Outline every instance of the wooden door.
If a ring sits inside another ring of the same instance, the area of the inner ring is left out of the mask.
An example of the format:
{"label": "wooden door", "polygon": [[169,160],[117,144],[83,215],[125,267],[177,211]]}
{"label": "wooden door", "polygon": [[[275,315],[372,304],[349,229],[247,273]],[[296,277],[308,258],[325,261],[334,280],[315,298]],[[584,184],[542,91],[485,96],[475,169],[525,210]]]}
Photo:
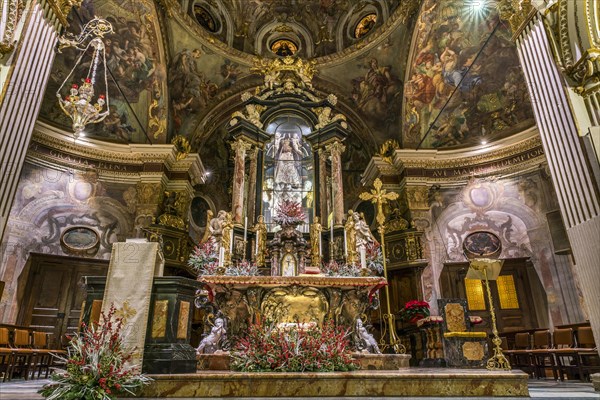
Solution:
{"label": "wooden door", "polygon": [[[493,304],[495,309],[497,326],[500,332],[538,328],[538,314],[547,313],[547,305],[535,300],[533,293],[540,291],[541,284],[535,271],[531,272],[533,266],[528,259],[506,259],[500,275],[502,281],[500,285],[495,281],[490,281],[490,286]],[[440,278],[440,284],[443,298],[462,298],[468,300],[469,314],[481,316],[484,322],[476,329],[489,331],[491,327],[490,307],[487,292],[482,281],[476,282],[470,288],[465,280],[468,269],[468,263],[446,263]],[[499,294],[499,286],[502,292]]]}
{"label": "wooden door", "polygon": [[56,347],[62,347],[65,343],[64,339],[65,335],[77,331],[81,313],[82,304],[85,298],[85,289],[83,283],[83,276],[105,276],[108,268],[108,261],[82,258],[54,256],[39,254],[30,254],[30,266],[26,286],[17,324],[32,327],[39,331],[51,332],[50,345]]}

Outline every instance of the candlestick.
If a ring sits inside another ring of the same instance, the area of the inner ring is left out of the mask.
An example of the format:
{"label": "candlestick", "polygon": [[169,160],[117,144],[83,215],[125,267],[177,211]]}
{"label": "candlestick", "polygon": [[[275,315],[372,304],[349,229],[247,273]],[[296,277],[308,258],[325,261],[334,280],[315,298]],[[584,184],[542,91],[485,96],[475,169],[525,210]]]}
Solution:
{"label": "candlestick", "polygon": [[322,238],[320,234],[319,235],[319,257],[323,256],[322,255]]}
{"label": "candlestick", "polygon": [[219,259],[218,264],[219,266],[223,266],[224,258],[224,250],[225,250],[223,246],[220,246],[219,251]]}
{"label": "candlestick", "polygon": [[244,242],[248,241],[247,240],[247,227],[248,219],[246,215],[245,219],[244,228]]}
{"label": "candlestick", "polygon": [[230,246],[229,251],[231,255],[233,252],[233,228],[230,233]]}
{"label": "candlestick", "polygon": [[333,243],[334,237],[334,232],[333,219],[331,219],[330,226],[330,239],[331,243]]}
{"label": "candlestick", "polygon": [[366,268],[367,267],[366,262],[366,250],[364,246],[361,246],[360,248],[361,266],[362,268]]}
{"label": "candlestick", "polygon": [[347,239],[347,235],[345,230],[344,233],[344,253],[346,258],[348,255]]}

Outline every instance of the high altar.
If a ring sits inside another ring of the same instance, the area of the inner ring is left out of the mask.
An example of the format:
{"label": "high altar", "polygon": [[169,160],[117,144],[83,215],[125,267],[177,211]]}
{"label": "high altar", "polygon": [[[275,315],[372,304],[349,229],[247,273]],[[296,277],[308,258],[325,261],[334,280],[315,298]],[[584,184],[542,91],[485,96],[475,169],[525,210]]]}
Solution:
{"label": "high altar", "polygon": [[[341,163],[341,153],[346,149],[342,143],[349,134],[345,116],[334,111],[337,100],[335,96],[319,97],[314,91],[311,83],[314,72],[313,63],[290,57],[268,61],[257,60],[254,70],[264,76],[264,86],[254,94],[244,93],[241,98],[246,111],[233,113],[228,129],[233,140],[231,145],[235,155],[231,212],[221,211],[211,220],[202,242],[211,242],[218,255],[217,268],[200,276],[199,281],[205,286],[197,301],[198,305],[226,318],[228,333],[237,336],[243,333],[249,323],[266,320],[279,324],[314,324],[321,326],[327,319],[355,330],[358,320],[367,318],[368,309],[378,308],[378,290],[388,282],[367,268],[366,248],[376,242],[361,214],[349,215],[345,227]],[[326,269],[333,265],[349,265],[355,272],[348,276],[327,276],[320,272],[327,258]],[[259,267],[260,276],[241,276],[235,265],[249,259]]]}

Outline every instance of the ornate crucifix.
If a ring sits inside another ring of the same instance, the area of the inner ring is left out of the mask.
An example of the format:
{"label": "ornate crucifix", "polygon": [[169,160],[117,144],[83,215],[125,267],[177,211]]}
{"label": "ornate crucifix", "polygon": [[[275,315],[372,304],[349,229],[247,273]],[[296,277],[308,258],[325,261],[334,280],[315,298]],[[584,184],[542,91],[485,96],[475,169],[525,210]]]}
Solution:
{"label": "ornate crucifix", "polygon": [[[378,230],[380,234],[381,246],[383,257],[383,270],[385,279],[388,279],[387,274],[385,242],[385,217],[382,206],[390,200],[395,200],[400,196],[394,192],[388,192],[384,188],[382,191],[382,182],[378,177],[374,182],[374,189],[369,192],[364,192],[360,194],[359,198],[366,201],[370,200],[377,208],[377,214],[376,219],[379,225]],[[391,312],[390,301],[390,295],[388,285],[384,287],[386,298],[386,312],[383,316],[384,325],[381,334],[381,339],[380,343],[383,351],[389,345],[397,353],[406,353],[405,347],[401,344],[396,332],[395,317]],[[389,344],[385,342],[386,330],[389,330]]]}
{"label": "ornate crucifix", "polygon": [[386,189],[382,189],[382,182],[378,177],[374,182],[374,189],[372,189],[370,193],[368,192],[364,192],[359,195],[360,199],[368,201],[369,200],[376,205],[377,211],[377,215],[376,220],[380,226],[384,226],[385,218],[383,211],[383,205],[389,201],[387,200],[396,200],[399,196],[397,193],[393,192],[388,193]]}

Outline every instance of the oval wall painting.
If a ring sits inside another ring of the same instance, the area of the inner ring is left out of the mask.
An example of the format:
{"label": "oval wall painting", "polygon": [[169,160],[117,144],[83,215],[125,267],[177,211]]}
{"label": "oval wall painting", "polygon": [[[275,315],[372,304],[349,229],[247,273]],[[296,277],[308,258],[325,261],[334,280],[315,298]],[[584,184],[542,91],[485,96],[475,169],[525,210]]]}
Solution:
{"label": "oval wall painting", "polygon": [[85,227],[72,227],[64,231],[61,240],[66,247],[71,251],[78,252],[90,250],[96,247],[99,243],[99,237],[95,230]]}
{"label": "oval wall painting", "polygon": [[469,234],[463,241],[463,247],[467,258],[497,258],[500,254],[502,248],[500,238],[496,235],[490,232],[482,231],[478,231]]}

